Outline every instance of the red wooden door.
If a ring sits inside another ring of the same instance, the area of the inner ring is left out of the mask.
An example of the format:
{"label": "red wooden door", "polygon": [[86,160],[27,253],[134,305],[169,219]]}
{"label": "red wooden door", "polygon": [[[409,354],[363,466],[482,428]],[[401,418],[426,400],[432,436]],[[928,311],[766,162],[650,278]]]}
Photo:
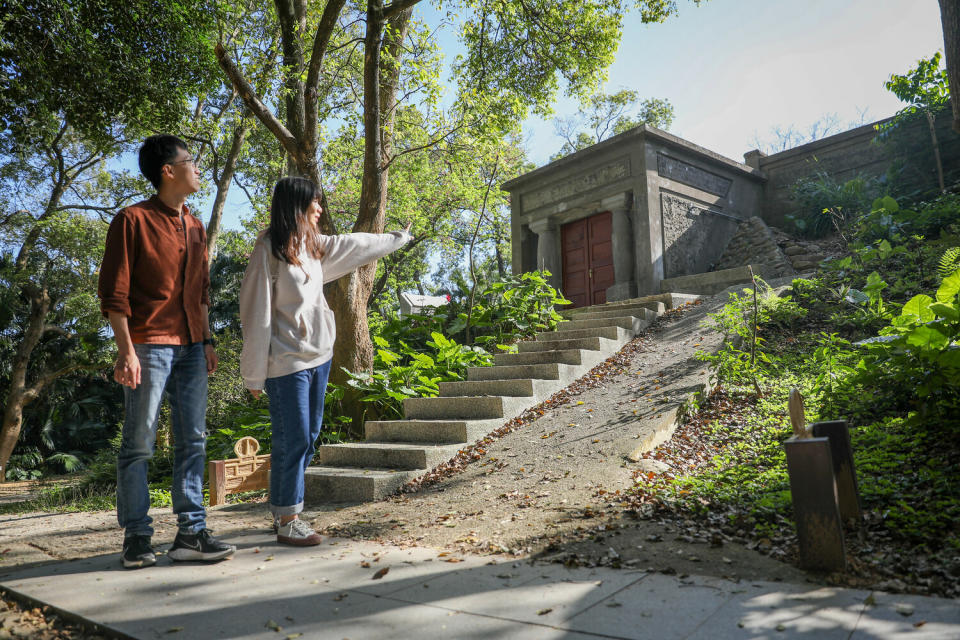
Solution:
{"label": "red wooden door", "polygon": [[612,254],[612,213],[605,212],[561,226],[562,264],[562,289],[565,296],[573,303],[572,308],[606,303],[605,290],[614,284],[614,278]]}

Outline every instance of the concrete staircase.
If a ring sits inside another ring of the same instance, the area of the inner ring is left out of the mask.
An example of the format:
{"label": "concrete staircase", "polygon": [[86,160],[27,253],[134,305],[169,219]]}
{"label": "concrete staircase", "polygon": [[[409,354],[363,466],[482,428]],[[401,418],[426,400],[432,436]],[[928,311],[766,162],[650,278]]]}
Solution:
{"label": "concrete staircase", "polygon": [[537,334],[536,339],[519,343],[517,353],[495,355],[495,366],[469,368],[466,381],[439,383],[439,397],[408,398],[402,403],[406,420],[369,421],[364,424],[364,442],[322,446],[317,450],[321,465],[308,467],[305,477],[306,500],[311,503],[373,501],[389,495],[401,486],[451,458],[463,447],[478,440],[571,383],[617,351],[663,311],[699,296],[666,293],[647,297],[561,312],[567,319],[556,331]]}

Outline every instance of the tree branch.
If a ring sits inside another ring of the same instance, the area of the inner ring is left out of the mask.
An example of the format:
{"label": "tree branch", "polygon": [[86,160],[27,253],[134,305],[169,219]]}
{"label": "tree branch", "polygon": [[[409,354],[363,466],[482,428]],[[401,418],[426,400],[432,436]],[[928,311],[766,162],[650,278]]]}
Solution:
{"label": "tree branch", "polygon": [[306,127],[306,147],[315,153],[317,142],[317,131],[318,93],[319,79],[324,57],[332,34],[346,0],[328,0],[317,28],[306,78],[304,107]]}
{"label": "tree branch", "polygon": [[422,0],[395,0],[391,4],[383,9],[383,14],[384,19],[390,19],[395,15],[418,4]]}
{"label": "tree branch", "polygon": [[270,111],[263,103],[221,44],[219,42],[215,48],[215,54],[220,66],[249,109],[257,118],[280,142],[289,155],[296,156],[299,152],[297,141],[292,134]]}

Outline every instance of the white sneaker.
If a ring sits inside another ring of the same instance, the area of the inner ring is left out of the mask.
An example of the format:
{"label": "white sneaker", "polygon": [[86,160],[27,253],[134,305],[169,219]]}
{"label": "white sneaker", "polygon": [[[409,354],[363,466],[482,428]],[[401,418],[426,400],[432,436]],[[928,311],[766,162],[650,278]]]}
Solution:
{"label": "white sneaker", "polygon": [[297,518],[279,526],[277,532],[277,543],[286,544],[296,546],[314,546],[320,544],[322,540],[321,536],[314,531],[302,520]]}

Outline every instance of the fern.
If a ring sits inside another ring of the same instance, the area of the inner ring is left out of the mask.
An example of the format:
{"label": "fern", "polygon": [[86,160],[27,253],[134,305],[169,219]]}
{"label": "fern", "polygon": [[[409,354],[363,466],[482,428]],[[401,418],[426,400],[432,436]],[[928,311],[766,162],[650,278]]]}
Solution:
{"label": "fern", "polygon": [[951,247],[943,253],[939,261],[937,269],[941,280],[960,268],[960,247]]}
{"label": "fern", "polygon": [[49,465],[55,465],[65,472],[69,473],[83,469],[85,466],[81,460],[74,454],[62,452],[57,452],[48,457],[45,462]]}

